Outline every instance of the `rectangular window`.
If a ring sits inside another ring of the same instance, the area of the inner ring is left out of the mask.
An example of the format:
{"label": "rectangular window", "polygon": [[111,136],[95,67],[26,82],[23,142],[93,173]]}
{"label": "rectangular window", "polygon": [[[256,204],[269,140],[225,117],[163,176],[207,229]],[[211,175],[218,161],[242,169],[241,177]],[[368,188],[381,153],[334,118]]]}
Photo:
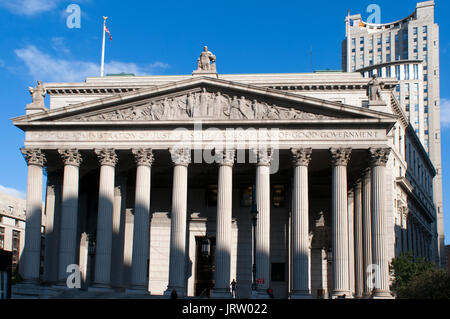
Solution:
{"label": "rectangular window", "polygon": [[400,80],[400,65],[396,65],[395,68],[395,73],[397,80]]}
{"label": "rectangular window", "polygon": [[418,80],[419,78],[419,66],[418,64],[414,64],[413,66],[414,74],[414,80]]}
{"label": "rectangular window", "polygon": [[352,38],[352,46],[353,48],[356,47],[356,38]]}
{"label": "rectangular window", "polygon": [[20,232],[18,231],[13,230],[12,237],[12,265],[14,270],[16,269],[19,261],[20,241]]}
{"label": "rectangular window", "polygon": [[360,44],[364,44],[364,37],[360,37]]}
{"label": "rectangular window", "polygon": [[241,190],[241,207],[250,207],[252,206],[253,194],[253,187],[251,186],[249,186],[242,189]]}
{"label": "rectangular window", "polygon": [[0,227],[0,250],[4,250],[4,243],[5,229],[4,227]]}
{"label": "rectangular window", "polygon": [[389,78],[391,77],[391,67],[389,66],[387,67],[386,68],[386,77]]}
{"label": "rectangular window", "polygon": [[[419,112],[419,104],[415,104],[415,112]],[[418,120],[417,118],[417,122],[418,124]]]}
{"label": "rectangular window", "polygon": [[427,34],[428,29],[427,26],[423,26],[423,30],[422,30],[424,34]]}
{"label": "rectangular window", "polygon": [[415,27],[413,29],[413,35],[417,35],[418,33],[418,29],[419,28]]}
{"label": "rectangular window", "polygon": [[285,186],[283,185],[274,185],[272,191],[272,203],[274,207],[284,207],[285,205]]}
{"label": "rectangular window", "polygon": [[405,80],[409,80],[409,65],[407,64],[408,65],[404,65],[404,78]]}

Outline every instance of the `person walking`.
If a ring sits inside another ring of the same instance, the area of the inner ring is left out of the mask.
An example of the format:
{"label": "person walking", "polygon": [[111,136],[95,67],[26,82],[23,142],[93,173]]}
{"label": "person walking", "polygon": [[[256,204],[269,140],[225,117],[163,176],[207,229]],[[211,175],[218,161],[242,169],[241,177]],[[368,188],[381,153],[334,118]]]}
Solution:
{"label": "person walking", "polygon": [[237,284],[234,278],[233,280],[230,285],[231,285],[231,291],[233,300],[234,299],[236,298],[236,284]]}

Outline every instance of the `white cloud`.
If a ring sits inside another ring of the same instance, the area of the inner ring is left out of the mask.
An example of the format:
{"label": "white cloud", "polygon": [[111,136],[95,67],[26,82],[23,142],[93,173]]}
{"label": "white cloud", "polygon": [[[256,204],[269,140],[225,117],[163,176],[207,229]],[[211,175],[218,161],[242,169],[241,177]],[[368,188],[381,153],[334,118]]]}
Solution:
{"label": "white cloud", "polygon": [[16,197],[23,199],[26,199],[26,193],[13,188],[6,187],[2,185],[0,185],[0,193],[6,194],[11,196]]}
{"label": "white cloud", "polygon": [[[69,59],[63,59],[54,57],[41,51],[32,44],[27,47],[22,49],[18,49],[14,51],[18,58],[22,60],[35,80],[40,80],[48,82],[73,82],[84,81],[87,76],[99,76],[100,72],[100,65],[92,62]],[[105,64],[105,74],[128,73],[132,73],[136,75],[149,75],[155,70],[168,68],[168,64],[160,62],[156,62],[152,64],[141,66],[134,63],[129,63],[117,61],[112,61]]]}
{"label": "white cloud", "polygon": [[55,9],[60,0],[0,0],[0,6],[4,7],[10,11],[16,14],[28,16],[31,16]]}
{"label": "white cloud", "polygon": [[450,127],[450,99],[442,98],[441,97],[440,104],[440,115],[441,125],[443,129],[449,129]]}
{"label": "white cloud", "polygon": [[58,53],[63,53],[67,55],[71,54],[70,53],[70,50],[66,47],[65,43],[65,39],[62,37],[54,37],[51,39],[52,49]]}

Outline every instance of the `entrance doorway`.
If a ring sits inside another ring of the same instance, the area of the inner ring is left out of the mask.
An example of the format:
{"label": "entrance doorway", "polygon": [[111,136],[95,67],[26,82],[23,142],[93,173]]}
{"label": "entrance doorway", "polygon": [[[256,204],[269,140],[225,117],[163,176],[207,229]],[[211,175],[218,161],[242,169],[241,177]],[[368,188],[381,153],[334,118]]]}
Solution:
{"label": "entrance doorway", "polygon": [[[215,256],[216,241],[215,238],[200,237],[196,237],[196,262],[195,285],[195,297],[210,297],[211,292],[214,287]],[[209,254],[206,253],[202,247],[205,248],[205,239],[209,239]]]}

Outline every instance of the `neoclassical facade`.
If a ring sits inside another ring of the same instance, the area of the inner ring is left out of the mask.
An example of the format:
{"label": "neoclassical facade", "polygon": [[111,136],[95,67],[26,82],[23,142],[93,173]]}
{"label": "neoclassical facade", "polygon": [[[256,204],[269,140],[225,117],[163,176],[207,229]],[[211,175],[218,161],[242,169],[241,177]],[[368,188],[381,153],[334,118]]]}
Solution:
{"label": "neoclassical facade", "polygon": [[[397,81],[389,80],[374,89],[376,100],[367,98],[368,80],[357,73],[221,75],[205,64],[205,59],[199,59],[199,69],[191,75],[181,76],[116,77],[88,78],[84,83],[46,83],[40,94],[50,94],[50,109],[46,108],[41,101],[27,106],[27,114],[13,119],[13,123],[27,134],[21,150],[28,165],[27,223],[23,261],[24,285],[51,286],[52,291],[65,291],[68,265],[79,265],[82,279],[81,295],[99,291],[126,295],[145,294],[167,296],[175,289],[180,296],[230,297],[230,281],[236,279],[238,298],[267,297],[267,289],[272,288],[276,298],[319,298],[323,297],[390,298],[389,261],[401,252],[414,251],[415,255],[435,258],[437,250],[436,213],[432,198],[432,182],[435,170],[393,92]],[[40,217],[46,214],[44,276],[39,276]],[[46,205],[42,212],[43,169],[47,172]],[[366,284],[374,272],[374,285]],[[204,56],[211,56],[205,47]]]}

